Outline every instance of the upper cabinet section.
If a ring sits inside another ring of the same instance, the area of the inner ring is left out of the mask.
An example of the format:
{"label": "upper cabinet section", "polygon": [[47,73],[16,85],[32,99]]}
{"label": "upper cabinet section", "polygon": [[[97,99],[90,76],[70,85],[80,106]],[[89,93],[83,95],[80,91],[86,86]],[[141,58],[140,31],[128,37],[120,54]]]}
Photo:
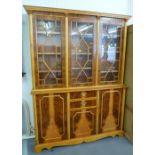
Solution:
{"label": "upper cabinet section", "polygon": [[101,84],[112,83],[116,83],[120,82],[121,70],[122,57],[123,45],[123,41],[124,27],[125,23],[123,19],[111,18],[106,18],[102,17],[100,19],[99,42],[99,83]]}
{"label": "upper cabinet section", "polygon": [[96,19],[95,17],[79,16],[70,16],[69,19],[69,80],[70,86],[75,86],[92,85],[94,82],[95,69],[95,65],[96,43]]}
{"label": "upper cabinet section", "polygon": [[123,84],[123,80],[125,57],[126,23],[129,16],[83,11],[49,8],[25,6],[26,9],[29,14],[30,24],[31,50],[32,69],[33,89],[52,88],[63,88],[78,87],[95,86],[113,84]]}
{"label": "upper cabinet section", "polygon": [[34,43],[34,47],[35,67],[35,74],[36,86],[37,88],[56,87],[63,87],[65,84],[65,70],[64,66],[65,62],[65,50],[64,37],[65,30],[64,25],[65,25],[64,21],[64,16],[60,15],[52,14],[34,14],[33,17],[33,31],[34,37],[33,35]]}

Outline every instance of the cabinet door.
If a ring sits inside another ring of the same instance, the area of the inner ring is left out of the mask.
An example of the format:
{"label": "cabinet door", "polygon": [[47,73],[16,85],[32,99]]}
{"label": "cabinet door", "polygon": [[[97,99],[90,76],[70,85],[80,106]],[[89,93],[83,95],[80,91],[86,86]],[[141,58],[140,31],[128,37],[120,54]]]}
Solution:
{"label": "cabinet door", "polygon": [[78,86],[83,85],[92,85],[94,82],[95,67],[94,62],[94,57],[96,49],[96,18],[94,17],[88,17],[82,16],[76,17],[72,16],[70,17],[69,18],[69,63],[70,69],[69,76],[70,84],[71,86],[78,85]]}
{"label": "cabinet door", "polygon": [[125,23],[123,19],[107,18],[101,18],[100,21],[100,33],[99,54],[99,83],[116,83],[120,81],[121,65],[121,59],[123,44],[123,37],[124,25]]}
{"label": "cabinet door", "polygon": [[122,96],[122,89],[116,89],[112,90],[106,90],[100,91],[100,111],[99,132],[102,133],[108,131],[112,131],[120,129],[120,124],[121,122],[120,117],[121,119],[121,114]]}
{"label": "cabinet door", "polygon": [[71,134],[71,138],[75,138],[88,136],[92,135],[96,133],[96,92],[92,92],[94,91],[90,92],[81,92],[71,93],[70,106],[70,111],[71,109],[70,116],[70,120],[71,130],[70,128]]}
{"label": "cabinet door", "polygon": [[64,140],[65,139],[67,139],[67,123],[66,119],[67,115],[66,109],[67,104],[66,103],[66,94],[45,94],[43,95],[38,95],[36,96],[37,114],[38,135],[39,143],[45,143]]}
{"label": "cabinet door", "polygon": [[37,88],[52,87],[60,87],[64,86],[65,80],[64,76],[65,72],[64,68],[65,60],[65,54],[64,49],[65,51],[64,44],[64,17],[59,15],[49,14],[44,14],[38,15],[40,14],[35,14],[33,15],[34,27],[34,46],[35,66],[35,74],[36,86]]}

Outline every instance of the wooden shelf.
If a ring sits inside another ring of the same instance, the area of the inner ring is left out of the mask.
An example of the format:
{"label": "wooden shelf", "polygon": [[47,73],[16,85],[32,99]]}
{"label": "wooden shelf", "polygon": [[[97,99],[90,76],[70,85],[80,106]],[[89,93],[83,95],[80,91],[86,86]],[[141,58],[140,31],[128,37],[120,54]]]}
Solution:
{"label": "wooden shelf", "polygon": [[113,70],[111,71],[100,71],[100,73],[104,73],[111,72],[116,72],[117,74],[118,70]]}
{"label": "wooden shelf", "polygon": [[[52,70],[52,72],[63,72],[60,70]],[[46,73],[51,71],[39,71],[39,73]]]}
{"label": "wooden shelf", "polygon": [[[115,35],[111,35],[110,38],[119,38],[121,36],[116,34]],[[109,37],[109,33],[108,35],[104,34],[103,33],[101,37]]]}
{"label": "wooden shelf", "polygon": [[47,52],[43,53],[44,52],[40,53],[42,52],[38,53],[38,55],[55,55],[53,56],[57,55],[61,56],[61,53],[45,53]]}
{"label": "wooden shelf", "polygon": [[[102,57],[101,59],[101,63],[108,62],[112,63],[110,62],[112,61],[106,60],[105,61]],[[113,63],[121,61],[119,60],[121,59],[117,59],[113,61],[112,62]]]}
{"label": "wooden shelf", "polygon": [[[85,34],[82,36],[89,36],[93,37],[93,34]],[[74,36],[79,36],[79,33],[74,32],[76,33],[70,35]]]}
{"label": "wooden shelf", "polygon": [[46,35],[46,34],[50,35],[48,34],[57,35],[61,35],[61,33],[59,32],[49,32],[49,33],[45,31],[37,31],[37,34]]}
{"label": "wooden shelf", "polygon": [[[92,53],[79,53],[78,51],[77,55],[82,55],[87,56],[88,55],[92,55]],[[72,53],[72,55],[76,55],[76,53]]]}
{"label": "wooden shelf", "polygon": [[[71,69],[73,70],[81,70],[81,68],[75,67],[73,68]],[[90,70],[91,69],[92,71],[92,67],[87,67],[83,69],[86,70]]]}

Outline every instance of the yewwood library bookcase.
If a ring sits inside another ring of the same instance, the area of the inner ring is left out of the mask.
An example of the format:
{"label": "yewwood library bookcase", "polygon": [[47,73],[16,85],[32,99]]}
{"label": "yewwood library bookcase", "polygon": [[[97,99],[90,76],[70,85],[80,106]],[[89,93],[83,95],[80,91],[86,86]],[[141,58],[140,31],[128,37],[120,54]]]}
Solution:
{"label": "yewwood library bookcase", "polygon": [[44,148],[51,148],[55,146],[70,145],[97,140],[108,136],[123,135],[123,123],[124,111],[125,93],[126,89],[123,83],[126,45],[126,36],[127,28],[126,23],[130,16],[83,11],[61,9],[29,6],[24,6],[29,15],[31,53],[32,73],[32,77],[33,87],[32,91],[34,108],[35,126],[36,144],[35,148],[36,152],[40,152]]}

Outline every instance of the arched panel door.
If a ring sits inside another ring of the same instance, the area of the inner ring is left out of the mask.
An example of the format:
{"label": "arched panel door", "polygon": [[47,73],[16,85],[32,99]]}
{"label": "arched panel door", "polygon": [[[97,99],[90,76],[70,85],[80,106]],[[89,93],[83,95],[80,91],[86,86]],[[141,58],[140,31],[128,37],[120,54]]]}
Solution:
{"label": "arched panel door", "polygon": [[99,126],[99,132],[102,133],[103,133],[107,131],[112,131],[119,130],[120,128],[121,119],[121,115],[122,97],[122,89],[109,89],[111,90],[106,90],[100,91],[100,114],[99,119],[100,117]]}
{"label": "arched panel door", "polygon": [[60,141],[66,139],[67,139],[67,113],[66,108],[67,110],[66,103],[66,94],[46,94],[42,95],[37,95],[37,112],[38,130],[39,143],[48,142]]}

